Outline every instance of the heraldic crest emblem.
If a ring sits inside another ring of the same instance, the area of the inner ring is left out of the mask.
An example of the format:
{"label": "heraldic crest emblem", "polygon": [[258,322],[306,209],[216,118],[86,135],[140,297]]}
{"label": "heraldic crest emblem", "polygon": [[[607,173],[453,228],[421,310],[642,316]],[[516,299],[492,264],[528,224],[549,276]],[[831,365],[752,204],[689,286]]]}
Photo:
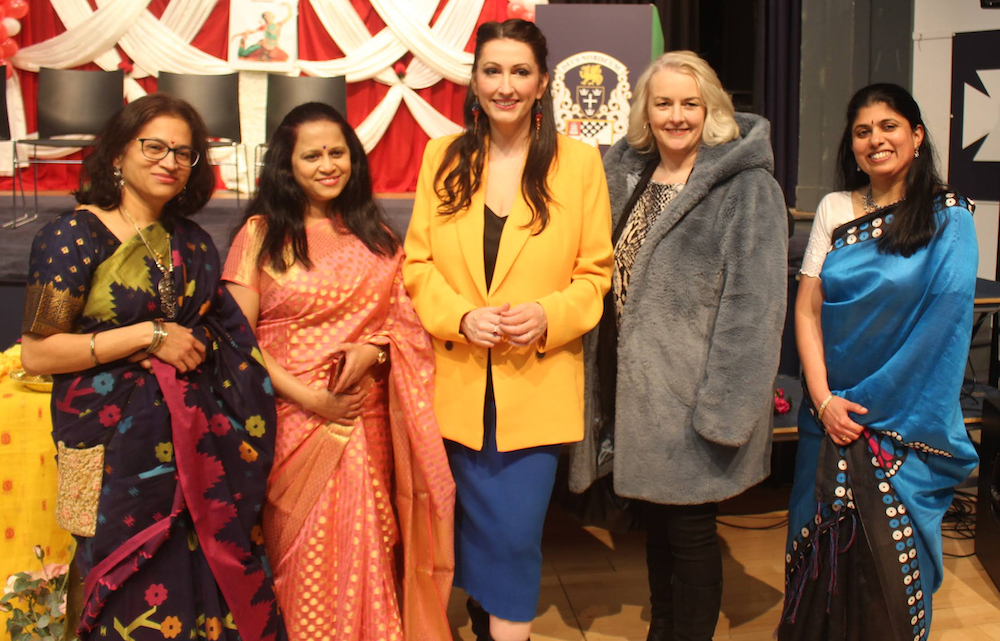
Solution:
{"label": "heraldic crest emblem", "polygon": [[590,51],[579,53],[560,62],[554,69],[552,88],[557,131],[593,145],[610,145],[625,136],[628,127],[629,101],[632,95],[626,66],[612,56],[599,52]]}

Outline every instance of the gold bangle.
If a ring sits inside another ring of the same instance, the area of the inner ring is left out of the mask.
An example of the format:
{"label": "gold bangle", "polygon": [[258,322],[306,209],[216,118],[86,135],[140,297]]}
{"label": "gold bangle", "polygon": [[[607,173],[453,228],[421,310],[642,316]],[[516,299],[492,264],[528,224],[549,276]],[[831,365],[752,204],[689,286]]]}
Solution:
{"label": "gold bangle", "polygon": [[95,367],[101,365],[96,355],[96,336],[97,332],[91,333],[90,342],[90,353],[93,363]]}
{"label": "gold bangle", "polygon": [[817,414],[817,420],[822,423],[822,418],[825,411],[828,405],[835,396],[831,393],[822,403],[818,409]]}

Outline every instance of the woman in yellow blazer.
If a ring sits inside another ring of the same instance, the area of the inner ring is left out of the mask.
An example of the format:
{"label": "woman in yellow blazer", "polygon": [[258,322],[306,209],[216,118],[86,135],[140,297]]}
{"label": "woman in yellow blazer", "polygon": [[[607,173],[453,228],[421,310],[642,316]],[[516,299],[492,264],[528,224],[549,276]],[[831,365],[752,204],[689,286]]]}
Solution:
{"label": "woman in yellow blazer", "polygon": [[612,258],[609,196],[598,150],[556,134],[546,62],[547,48],[543,34],[530,22],[510,20],[484,24],[478,29],[472,78],[465,106],[466,132],[429,142],[425,152],[405,247],[404,280],[420,319],[433,338],[437,366],[435,409],[458,489],[455,584],[467,590],[474,631],[480,640],[525,641],[538,604],[541,530],[554,479],[558,445],[583,438],[583,373],[582,336],[599,322],[610,281]]}

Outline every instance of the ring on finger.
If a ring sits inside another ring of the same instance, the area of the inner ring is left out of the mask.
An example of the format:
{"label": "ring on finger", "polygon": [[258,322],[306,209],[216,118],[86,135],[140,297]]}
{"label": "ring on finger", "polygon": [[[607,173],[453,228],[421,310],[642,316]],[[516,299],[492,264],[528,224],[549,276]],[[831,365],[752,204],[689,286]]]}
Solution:
{"label": "ring on finger", "polygon": [[843,434],[840,438],[841,441],[845,443],[849,442],[850,440],[848,436],[843,436]]}
{"label": "ring on finger", "polygon": [[495,324],[493,329],[492,332],[492,333],[494,336],[499,335],[499,325],[497,324]]}

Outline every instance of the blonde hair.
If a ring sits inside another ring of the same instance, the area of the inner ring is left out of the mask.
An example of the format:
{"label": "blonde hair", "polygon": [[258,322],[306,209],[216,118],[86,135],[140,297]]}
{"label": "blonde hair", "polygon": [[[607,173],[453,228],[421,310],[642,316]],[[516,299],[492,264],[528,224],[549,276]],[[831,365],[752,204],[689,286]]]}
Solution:
{"label": "blonde hair", "polygon": [[706,109],[706,116],[702,134],[702,141],[705,145],[712,146],[731,141],[739,137],[739,128],[734,118],[735,110],[730,96],[723,88],[716,73],[706,61],[692,51],[672,51],[664,54],[650,64],[637,81],[629,117],[629,127],[626,137],[629,145],[638,151],[646,153],[655,149],[655,140],[648,126],[649,87],[652,76],[663,69],[668,68],[693,77],[697,85]]}

